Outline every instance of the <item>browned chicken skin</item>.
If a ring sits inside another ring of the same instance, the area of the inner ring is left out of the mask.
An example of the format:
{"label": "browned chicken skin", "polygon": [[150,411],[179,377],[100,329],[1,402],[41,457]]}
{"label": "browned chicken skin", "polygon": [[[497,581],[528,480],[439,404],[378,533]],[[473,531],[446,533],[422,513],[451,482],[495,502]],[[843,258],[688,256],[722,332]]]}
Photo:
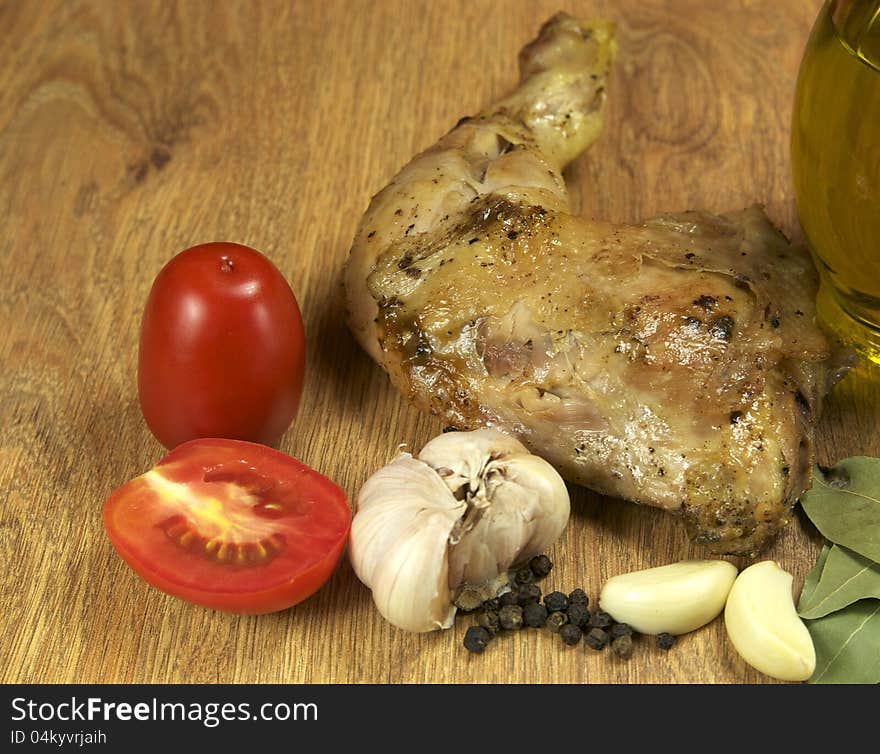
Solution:
{"label": "browned chicken skin", "polygon": [[603,21],[584,24],[559,13],[520,54],[521,83],[513,93],[474,118],[465,118],[432,148],[414,158],[372,202],[357,231],[345,277],[350,326],[365,350],[388,371],[393,383],[419,407],[462,429],[488,425],[508,432],[556,466],[567,479],[603,493],[681,513],[691,538],[718,553],[756,555],[785,524],[797,497],[808,485],[812,463],[812,425],[823,397],[838,373],[831,346],[814,322],[815,271],[807,255],[787,242],[757,207],[723,216],[694,211],[629,226],[596,222],[571,214],[561,170],[599,136],[608,70],[615,53],[613,29]]}

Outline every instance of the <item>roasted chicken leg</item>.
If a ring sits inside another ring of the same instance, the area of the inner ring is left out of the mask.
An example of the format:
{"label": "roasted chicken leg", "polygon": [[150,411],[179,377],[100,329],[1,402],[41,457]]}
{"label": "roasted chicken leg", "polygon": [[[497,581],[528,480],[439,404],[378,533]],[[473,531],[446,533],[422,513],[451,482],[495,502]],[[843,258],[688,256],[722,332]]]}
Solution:
{"label": "roasted chicken leg", "polygon": [[571,214],[562,169],[600,135],[608,74],[616,51],[612,27],[603,21],[584,24],[562,13],[549,20],[520,55],[521,83],[509,96],[459,124],[431,148],[414,158],[372,201],[357,231],[345,273],[349,325],[361,344],[413,403],[459,429],[491,426],[506,431],[551,462],[569,480],[608,495],[681,513],[691,539],[718,553],[756,555],[787,522],[796,497],[808,486],[812,461],[812,426],[822,399],[838,373],[832,346],[814,322],[815,271],[807,254],[789,244],[757,206],[720,217],[699,211],[660,217],[635,226],[596,222]]}

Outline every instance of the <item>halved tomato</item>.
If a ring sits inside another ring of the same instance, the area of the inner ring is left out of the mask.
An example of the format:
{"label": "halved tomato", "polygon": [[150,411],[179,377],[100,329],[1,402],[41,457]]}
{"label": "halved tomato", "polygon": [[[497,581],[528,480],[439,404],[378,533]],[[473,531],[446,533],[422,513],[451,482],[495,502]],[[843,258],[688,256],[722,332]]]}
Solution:
{"label": "halved tomato", "polygon": [[103,516],[108,537],[122,558],[148,583],[169,594],[209,608],[252,615],[286,609],[312,595],[329,579],[343,552],[350,526],[351,510],[344,491],[328,478],[288,455],[263,445],[234,440],[209,438],[189,441],[172,450],[152,469],[115,490],[106,501]]}

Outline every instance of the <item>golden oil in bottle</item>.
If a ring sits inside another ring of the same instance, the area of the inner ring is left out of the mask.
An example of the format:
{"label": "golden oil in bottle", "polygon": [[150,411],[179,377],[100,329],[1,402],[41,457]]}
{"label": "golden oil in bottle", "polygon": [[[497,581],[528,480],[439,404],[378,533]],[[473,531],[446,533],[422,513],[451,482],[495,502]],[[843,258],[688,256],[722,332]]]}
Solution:
{"label": "golden oil in bottle", "polygon": [[798,78],[792,129],[792,164],[798,215],[823,280],[816,307],[821,321],[843,339],[880,364],[880,0],[828,0],[817,19],[805,51]]}

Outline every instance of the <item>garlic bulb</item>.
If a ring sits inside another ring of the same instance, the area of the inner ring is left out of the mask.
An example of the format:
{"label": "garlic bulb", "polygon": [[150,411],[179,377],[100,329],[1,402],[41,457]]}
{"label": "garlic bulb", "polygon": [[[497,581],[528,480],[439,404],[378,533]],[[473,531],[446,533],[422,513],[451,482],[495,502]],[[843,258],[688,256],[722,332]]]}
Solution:
{"label": "garlic bulb", "polygon": [[355,573],[372,591],[376,607],[388,621],[405,630],[423,632],[451,626],[456,610],[454,596],[465,587],[487,585],[489,597],[498,584],[498,577],[515,564],[547,549],[562,533],[569,519],[570,501],[564,481],[550,464],[529,452],[520,442],[495,430],[483,429],[470,432],[447,432],[431,440],[416,457],[404,452],[369,478],[358,493],[351,530],[349,552]]}

